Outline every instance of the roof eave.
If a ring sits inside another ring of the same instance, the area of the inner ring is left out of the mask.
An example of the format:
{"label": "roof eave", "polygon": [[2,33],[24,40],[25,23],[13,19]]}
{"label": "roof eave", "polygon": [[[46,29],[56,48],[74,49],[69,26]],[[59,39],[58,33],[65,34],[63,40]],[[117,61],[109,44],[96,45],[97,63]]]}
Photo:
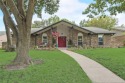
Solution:
{"label": "roof eave", "polygon": [[115,33],[94,33],[97,34],[117,34]]}

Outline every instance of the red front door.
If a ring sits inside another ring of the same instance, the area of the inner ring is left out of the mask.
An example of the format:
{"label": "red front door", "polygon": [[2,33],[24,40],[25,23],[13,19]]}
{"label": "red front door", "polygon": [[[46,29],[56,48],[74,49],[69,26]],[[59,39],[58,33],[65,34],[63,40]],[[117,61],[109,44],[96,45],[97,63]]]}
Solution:
{"label": "red front door", "polygon": [[64,36],[60,36],[62,37],[58,37],[58,47],[66,47],[66,37]]}

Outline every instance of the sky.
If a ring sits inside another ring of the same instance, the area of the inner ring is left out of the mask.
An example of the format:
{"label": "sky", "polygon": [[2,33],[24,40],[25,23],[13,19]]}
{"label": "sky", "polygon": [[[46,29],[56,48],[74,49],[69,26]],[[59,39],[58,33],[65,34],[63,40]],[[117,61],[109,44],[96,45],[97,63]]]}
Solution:
{"label": "sky", "polygon": [[[65,18],[71,21],[75,21],[77,25],[78,24],[79,24],[80,21],[84,19],[88,19],[86,15],[82,15],[83,10],[85,10],[89,4],[93,2],[93,0],[60,0],[60,5],[59,9],[54,15],[56,15],[60,17],[61,18]],[[125,19],[125,14],[124,13],[120,13],[122,14],[118,14],[118,15],[114,17],[118,19],[118,25],[120,25],[125,24],[125,20],[124,17]],[[3,22],[3,15],[1,11],[0,12],[0,31],[5,31],[5,28]],[[43,10],[42,15],[42,19],[47,19],[48,18],[52,16],[52,15],[50,15],[46,13],[45,14]],[[36,20],[39,20],[40,22],[41,19],[36,17],[38,16],[34,15],[33,17],[32,23],[33,22]]]}

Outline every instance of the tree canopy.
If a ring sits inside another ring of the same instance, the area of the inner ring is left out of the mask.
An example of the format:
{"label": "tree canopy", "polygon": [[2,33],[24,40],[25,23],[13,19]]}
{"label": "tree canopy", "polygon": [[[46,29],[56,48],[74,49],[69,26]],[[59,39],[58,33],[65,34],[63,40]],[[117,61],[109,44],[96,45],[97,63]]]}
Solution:
{"label": "tree canopy", "polygon": [[92,18],[96,15],[103,15],[104,16],[108,13],[110,13],[110,15],[118,15],[116,14],[125,12],[125,0],[94,0],[94,2],[89,5],[85,10],[84,12],[83,10],[83,14],[87,14],[88,16],[88,17]]}
{"label": "tree canopy", "polygon": [[85,20],[81,20],[79,24],[80,27],[85,27],[86,26],[86,22],[88,22],[84,19]]}
{"label": "tree canopy", "polygon": [[57,15],[53,15],[55,16],[51,16],[51,17],[47,19],[43,19],[40,21],[34,21],[33,25],[32,23],[32,28],[38,28],[48,26],[61,20],[60,19]]}
{"label": "tree canopy", "polygon": [[32,28],[38,28],[48,26],[62,20],[68,21],[69,22],[75,24],[75,21],[69,21],[69,20],[65,18],[61,19],[59,16],[55,15],[53,16],[49,17],[51,18],[46,19],[42,19],[42,21],[34,21],[33,25],[32,23]]}
{"label": "tree canopy", "polygon": [[97,27],[106,29],[111,30],[117,23],[117,19],[107,16],[105,17],[99,17],[90,19],[87,21],[84,20],[80,22],[80,26],[82,27],[86,27],[84,26],[89,27]]}

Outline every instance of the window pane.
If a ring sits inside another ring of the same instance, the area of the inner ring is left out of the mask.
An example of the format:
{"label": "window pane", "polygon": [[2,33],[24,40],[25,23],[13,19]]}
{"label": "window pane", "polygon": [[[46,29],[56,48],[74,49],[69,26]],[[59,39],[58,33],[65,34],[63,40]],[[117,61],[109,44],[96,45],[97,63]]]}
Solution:
{"label": "window pane", "polygon": [[47,36],[43,36],[43,39],[47,39]]}
{"label": "window pane", "polygon": [[47,43],[48,39],[47,41],[47,36],[43,36],[43,40],[42,38],[43,42],[43,44]]}
{"label": "window pane", "polygon": [[78,36],[78,45],[82,46],[82,36]]}
{"label": "window pane", "polygon": [[103,38],[99,38],[99,42],[104,40],[103,39]]}
{"label": "window pane", "polygon": [[99,45],[103,45],[103,42],[99,42]]}
{"label": "window pane", "polygon": [[78,45],[81,46],[82,46],[82,42],[78,42]]}
{"label": "window pane", "polygon": [[82,41],[82,36],[78,36],[78,41]]}
{"label": "window pane", "polygon": [[103,34],[99,34],[98,37],[98,43],[99,45],[103,45]]}

